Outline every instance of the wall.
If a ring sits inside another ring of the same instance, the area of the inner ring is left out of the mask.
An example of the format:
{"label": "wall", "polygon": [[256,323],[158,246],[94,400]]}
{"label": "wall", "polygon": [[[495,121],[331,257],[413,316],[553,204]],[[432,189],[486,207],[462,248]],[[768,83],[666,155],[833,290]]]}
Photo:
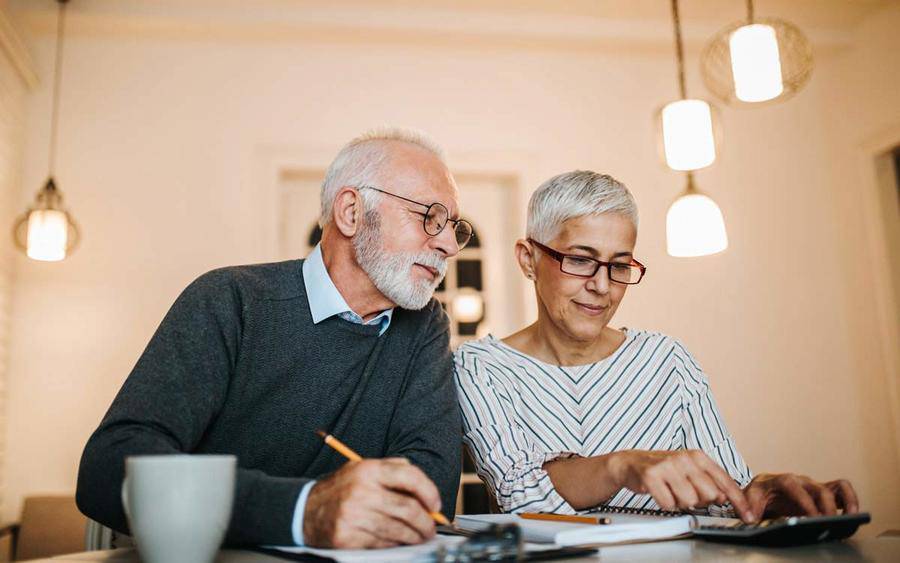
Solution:
{"label": "wall", "polygon": [[8,503],[5,493],[7,458],[6,436],[7,420],[9,346],[14,275],[15,252],[12,240],[7,234],[15,219],[24,209],[18,209],[20,194],[25,122],[26,97],[30,88],[36,85],[36,77],[31,67],[31,62],[17,34],[0,6],[0,224],[4,225],[2,232],[6,235],[0,238],[0,431],[3,435],[0,439],[0,487],[0,507],[6,508],[17,503],[18,499]]}
{"label": "wall", "polygon": [[[755,470],[791,470],[823,478],[850,477],[877,521],[871,530],[900,526],[900,464],[892,436],[897,426],[885,388],[890,377],[874,322],[878,305],[867,293],[868,272],[847,266],[867,244],[864,212],[846,213],[858,167],[850,145],[879,123],[897,119],[898,62],[870,44],[890,46],[900,21],[896,8],[887,8],[862,23],[849,45],[820,55],[812,83],[790,103],[748,111],[723,109],[724,148],[717,165],[697,175],[698,186],[715,197],[725,215],[732,245],[725,254],[679,261],[665,255],[664,214],[685,181],[660,165],[651,115],[676,93],[670,37],[663,35],[660,46],[633,49],[590,42],[489,40],[416,34],[365,41],[324,29],[310,34],[188,32],[157,24],[114,32],[100,26],[74,28],[67,46],[58,179],[84,234],[82,249],[61,265],[18,260],[13,306],[4,471],[8,498],[3,517],[15,515],[22,494],[73,490],[80,451],[171,302],[191,279],[214,266],[271,259],[278,252],[269,235],[277,216],[262,186],[272,173],[271,153],[332,155],[343,142],[368,127],[384,123],[415,126],[428,131],[448,149],[451,164],[478,162],[500,154],[527,194],[549,175],[578,167],[607,171],[631,186],[642,212],[637,255],[649,267],[647,281],[629,291],[615,324],[662,330],[683,339],[709,373],[720,407],[744,455]],[[45,84],[29,98],[23,185],[38,186],[44,178],[49,93]],[[52,26],[23,17],[21,23],[41,76],[47,76],[52,60]],[[688,88],[702,93],[693,46]],[[523,296],[523,306],[533,315],[532,300]],[[511,205],[524,214],[524,199]]]}

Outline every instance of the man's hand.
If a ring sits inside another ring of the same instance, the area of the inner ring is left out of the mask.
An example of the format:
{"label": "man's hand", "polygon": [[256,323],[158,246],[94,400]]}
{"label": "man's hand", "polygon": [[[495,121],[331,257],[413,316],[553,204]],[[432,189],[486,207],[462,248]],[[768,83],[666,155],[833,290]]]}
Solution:
{"label": "man's hand", "polygon": [[834,515],[840,507],[846,513],[858,513],[859,505],[857,495],[849,481],[843,479],[822,483],[814,481],[808,477],[787,473],[782,474],[758,474],[744,490],[755,518],[794,515]]}
{"label": "man's hand", "polygon": [[303,531],[304,541],[308,546],[351,549],[388,547],[404,544],[418,544],[434,536],[436,527],[428,512],[440,511],[440,497],[436,486],[423,472],[404,458],[368,459],[356,462],[349,462],[329,477],[316,483],[310,491],[305,508]]}
{"label": "man's hand", "polygon": [[610,461],[611,472],[619,485],[641,494],[650,494],[663,510],[692,509],[715,503],[720,504],[729,501],[744,521],[753,522],[753,514],[745,495],[725,470],[700,450],[654,451],[641,450],[616,451],[616,458]]}

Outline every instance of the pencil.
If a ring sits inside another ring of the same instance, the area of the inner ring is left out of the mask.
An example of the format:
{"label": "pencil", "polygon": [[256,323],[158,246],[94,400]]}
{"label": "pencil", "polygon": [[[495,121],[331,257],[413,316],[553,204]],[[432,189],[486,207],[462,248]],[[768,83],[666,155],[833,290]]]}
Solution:
{"label": "pencil", "polygon": [[[363,459],[362,457],[335,437],[321,430],[316,430],[316,434],[323,438],[326,444],[351,461],[359,461]],[[436,511],[429,513],[433,520],[439,524],[446,526],[451,526],[450,521],[441,513]]]}
{"label": "pencil", "polygon": [[524,519],[556,521],[563,522],[591,524],[601,525],[610,524],[610,519],[605,517],[557,514],[547,513],[520,513],[519,516]]}

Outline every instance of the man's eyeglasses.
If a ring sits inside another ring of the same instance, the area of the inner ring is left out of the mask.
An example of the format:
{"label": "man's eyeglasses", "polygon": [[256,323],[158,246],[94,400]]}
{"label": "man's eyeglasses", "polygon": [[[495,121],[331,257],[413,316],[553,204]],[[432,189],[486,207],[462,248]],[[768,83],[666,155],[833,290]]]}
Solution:
{"label": "man's eyeglasses", "polygon": [[640,282],[646,270],[645,266],[632,258],[630,263],[618,262],[607,262],[583,256],[565,254],[529,238],[527,240],[559,262],[561,271],[567,274],[579,277],[588,278],[594,277],[601,267],[607,267],[610,280],[618,283],[632,285]]}
{"label": "man's eyeglasses", "polygon": [[370,189],[405,201],[422,207],[426,209],[424,213],[413,211],[423,217],[423,227],[428,236],[436,236],[442,232],[448,223],[452,223],[459,249],[464,248],[473,237],[473,228],[470,223],[461,219],[455,220],[449,218],[449,210],[442,204],[437,202],[426,204],[380,189],[370,186],[361,186],[357,189]]}

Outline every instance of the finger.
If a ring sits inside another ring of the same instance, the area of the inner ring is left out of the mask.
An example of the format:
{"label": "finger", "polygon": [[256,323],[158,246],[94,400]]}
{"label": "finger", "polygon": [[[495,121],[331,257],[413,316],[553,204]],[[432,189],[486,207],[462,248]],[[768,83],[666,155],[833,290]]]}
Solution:
{"label": "finger", "polygon": [[389,462],[381,465],[381,469],[378,473],[378,481],[383,487],[407,493],[416,497],[429,512],[441,510],[441,499],[436,486],[419,468],[411,464],[401,464]]}
{"label": "finger", "polygon": [[423,506],[414,498],[404,494],[386,490],[374,510],[384,515],[399,521],[414,531],[419,536],[419,541],[427,539],[433,536],[435,532],[435,523]]}
{"label": "finger", "polygon": [[797,479],[793,478],[779,481],[782,494],[788,498],[804,515],[820,515],[815,502],[808,492],[802,487]]}
{"label": "finger", "polygon": [[647,492],[662,509],[668,511],[675,510],[676,506],[675,500],[669,488],[663,480],[651,477],[645,477],[644,484]]}
{"label": "finger", "polygon": [[767,496],[763,488],[751,482],[745,490],[744,495],[747,501],[749,507],[746,516],[741,519],[748,523],[755,523],[763,518],[767,504]]}
{"label": "finger", "polygon": [[336,530],[330,547],[337,549],[364,549],[374,547],[387,547],[384,541],[363,528],[356,526],[347,526]]}
{"label": "finger", "polygon": [[857,513],[859,509],[859,502],[855,491],[850,482],[841,478],[840,480],[832,481],[826,484],[834,493],[845,513]]}
{"label": "finger", "polygon": [[685,476],[676,470],[665,477],[666,481],[675,498],[676,505],[682,509],[693,509],[699,502],[699,497],[697,492]]}
{"label": "finger", "polygon": [[726,498],[724,492],[720,491],[717,485],[707,473],[699,469],[688,474],[687,477],[697,493],[699,498],[698,507],[704,507],[714,503],[724,503]]}
{"label": "finger", "polygon": [[834,494],[831,490],[824,486],[814,482],[810,482],[804,487],[807,491],[814,499],[820,513],[831,516],[837,514],[837,507]]}
{"label": "finger", "polygon": [[371,516],[367,518],[360,524],[365,530],[379,539],[385,542],[393,543],[395,545],[409,545],[421,543],[422,537],[413,529],[401,521],[377,512],[372,511]]}
{"label": "finger", "polygon": [[736,512],[745,522],[750,523],[757,521],[762,517],[762,511],[758,512],[751,505],[732,477],[720,466],[707,457],[707,461],[702,463],[707,474],[716,484],[734,508]]}

